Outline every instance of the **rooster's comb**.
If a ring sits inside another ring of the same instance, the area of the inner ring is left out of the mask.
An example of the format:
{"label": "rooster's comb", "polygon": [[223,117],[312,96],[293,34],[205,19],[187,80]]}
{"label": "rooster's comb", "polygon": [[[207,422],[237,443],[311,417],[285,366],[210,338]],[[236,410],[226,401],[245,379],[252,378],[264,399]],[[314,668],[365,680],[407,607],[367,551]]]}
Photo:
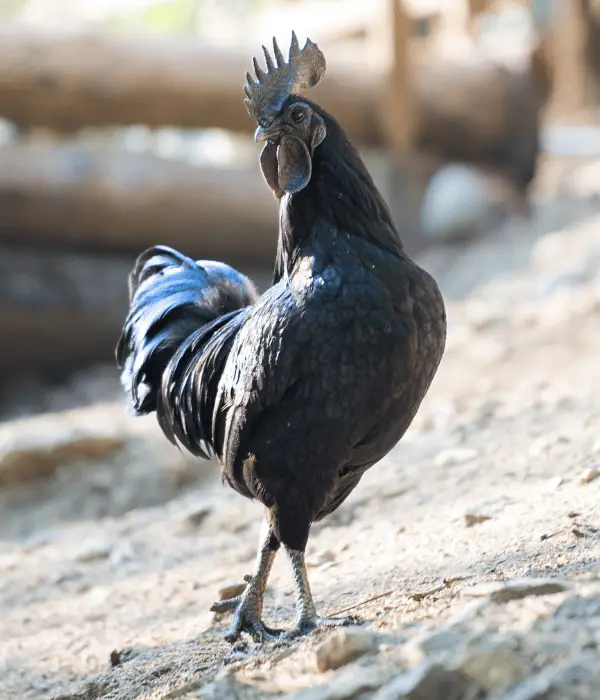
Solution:
{"label": "rooster's comb", "polygon": [[296,35],[293,31],[287,64],[275,38],[273,40],[273,51],[275,63],[266,47],[262,46],[266,64],[266,73],[260,66],[255,56],[253,59],[254,69],[256,76],[255,80],[248,71],[246,77],[247,83],[244,87],[246,106],[251,116],[255,117],[261,126],[269,126],[282,107],[288,96],[301,90],[315,86],[322,80],[326,69],[325,57],[316,44],[307,39],[305,46],[301,49]]}

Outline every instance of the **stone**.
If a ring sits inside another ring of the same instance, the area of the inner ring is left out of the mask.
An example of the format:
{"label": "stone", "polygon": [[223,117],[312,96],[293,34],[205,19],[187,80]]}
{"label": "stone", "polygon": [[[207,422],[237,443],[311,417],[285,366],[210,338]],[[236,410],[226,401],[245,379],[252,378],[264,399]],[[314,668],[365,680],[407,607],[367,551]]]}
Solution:
{"label": "stone", "polygon": [[426,598],[445,590],[446,585],[442,583],[441,585],[434,586],[428,589],[426,589],[409,594],[410,599],[418,602]]}
{"label": "stone", "polygon": [[597,659],[590,660],[586,664],[583,659],[569,660],[558,666],[550,666],[520,684],[512,691],[502,696],[502,700],[596,700],[598,696],[598,684],[600,680],[600,673],[598,669]]}
{"label": "stone", "polygon": [[311,568],[321,567],[327,564],[330,564],[335,561],[336,557],[335,553],[330,550],[324,550],[316,554],[307,561],[307,566]]}
{"label": "stone", "polygon": [[107,559],[110,555],[112,549],[111,544],[104,540],[96,538],[91,538],[83,542],[75,555],[74,560],[81,562],[89,562],[97,560]]}
{"label": "stone", "polygon": [[556,492],[563,483],[563,478],[560,476],[552,477],[545,482],[541,492],[545,494],[550,494]]}
{"label": "stone", "polygon": [[600,474],[600,464],[597,464],[587,469],[580,475],[579,480],[580,484],[584,485],[589,483],[596,479]]}
{"label": "stone", "polygon": [[353,660],[365,654],[376,651],[378,647],[376,637],[371,633],[365,630],[348,628],[340,628],[333,633],[318,646],[315,653],[316,657],[316,665],[319,672],[323,672],[333,669],[338,669]]}
{"label": "stone", "polygon": [[204,506],[199,506],[191,510],[184,516],[183,523],[186,526],[191,530],[196,530],[210,514],[212,510],[210,506],[202,505]]}
{"label": "stone", "polygon": [[462,671],[449,669],[440,664],[424,662],[414,668],[397,676],[373,695],[373,700],[430,700],[439,699],[449,700],[455,698],[470,698],[474,700],[484,697],[483,690],[474,680],[465,675]]}
{"label": "stone", "polygon": [[230,581],[221,585],[218,589],[218,599],[221,601],[230,599],[242,594],[246,588],[246,582],[234,581]]}
{"label": "stone", "polygon": [[465,526],[468,528],[473,526],[487,521],[492,519],[492,516],[482,512],[472,511],[468,511],[464,514]]}
{"label": "stone", "polygon": [[499,648],[495,649],[471,650],[467,651],[457,667],[466,675],[474,680],[488,692],[497,692],[513,684],[522,679],[526,671],[526,666],[523,660],[509,649]]}
{"label": "stone", "polygon": [[411,640],[405,647],[405,652],[410,653],[406,657],[413,665],[422,661],[428,656],[456,650],[466,645],[473,634],[466,625],[461,624],[457,624],[450,627],[439,629],[432,632],[424,634]]}
{"label": "stone", "polygon": [[442,467],[451,466],[461,464],[472,461],[477,458],[478,452],[471,448],[466,448],[456,447],[454,448],[447,448],[440,451],[435,459],[435,466]]}
{"label": "stone", "polygon": [[[243,697],[245,685],[239,682],[233,673],[224,673],[209,685],[204,687],[201,696],[204,700],[236,700]],[[187,695],[190,689],[185,688]]]}
{"label": "stone", "polygon": [[364,693],[370,693],[379,689],[390,679],[391,672],[378,668],[353,668],[346,669],[326,684],[321,685],[290,695],[286,695],[286,700],[349,700],[353,698],[364,697]]}
{"label": "stone", "polygon": [[111,551],[109,557],[110,563],[113,567],[117,568],[125,564],[136,560],[139,556],[136,546],[131,541],[123,540]]}
{"label": "stone", "polygon": [[8,422],[0,426],[0,487],[5,488],[18,483],[48,475],[64,464],[76,461],[100,461],[123,449],[129,436],[126,431],[128,421],[114,412],[104,410],[99,406],[73,411],[41,415]]}
{"label": "stone", "polygon": [[456,163],[444,166],[431,178],[423,196],[421,207],[421,222],[425,237],[440,242],[449,242],[463,240],[475,237],[484,230],[491,214],[490,196],[484,175],[475,166]]}
{"label": "stone", "polygon": [[486,598],[495,603],[503,603],[524,598],[530,596],[550,595],[570,590],[570,583],[556,579],[534,578],[523,578],[506,581],[498,581],[482,583],[464,589],[463,594],[468,597],[481,598]]}

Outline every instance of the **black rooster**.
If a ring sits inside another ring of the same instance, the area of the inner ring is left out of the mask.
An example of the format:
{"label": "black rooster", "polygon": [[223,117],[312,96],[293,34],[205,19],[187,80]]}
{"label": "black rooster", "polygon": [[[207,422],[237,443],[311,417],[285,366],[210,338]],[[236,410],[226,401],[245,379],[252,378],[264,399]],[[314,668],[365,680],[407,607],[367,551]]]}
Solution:
{"label": "black rooster", "polygon": [[138,415],[155,411],[165,436],[202,458],[215,454],[221,463],[223,480],[243,496],[259,500],[266,508],[266,521],[255,567],[242,596],[213,605],[213,611],[236,610],[226,638],[234,641],[243,630],[260,640],[281,633],[265,626],[261,619],[264,590],[276,552],[282,545],[292,566],[297,592],[297,618],[288,638],[321,627],[349,624],[353,620],[318,617],[311,595],[304,558],[311,523],[331,513],[348,497],[367,469],[387,454],[407,430],[436,372],[444,350],[446,330],[444,303],[434,279],[406,256],[387,208],[358,154],[333,116],[297,93],[320,82],[325,72],[325,57],[309,39],[302,50],[293,34],[287,63],[274,40],[274,60],[265,48],[266,73],[254,58],[256,81],[247,73],[246,104],[259,123],[255,140],[265,142],[260,161],[265,179],[280,201],[280,231],[273,284],[260,298],[249,280],[225,264],[192,260],[169,248],[157,246],[141,255],[130,278],[131,308],[116,352],[123,380]]}

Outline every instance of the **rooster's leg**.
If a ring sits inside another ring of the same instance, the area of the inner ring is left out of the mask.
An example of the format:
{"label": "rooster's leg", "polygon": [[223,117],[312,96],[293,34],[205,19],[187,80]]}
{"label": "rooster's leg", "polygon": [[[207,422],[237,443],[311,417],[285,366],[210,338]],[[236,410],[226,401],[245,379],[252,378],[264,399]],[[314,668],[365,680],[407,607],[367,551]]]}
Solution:
{"label": "rooster's leg", "polygon": [[336,618],[321,617],[317,615],[311,592],[306,568],[304,551],[285,548],[290,561],[293,573],[297,597],[297,614],[294,626],[285,634],[285,638],[291,638],[308,633],[318,628],[331,628],[356,624],[356,620],[352,617]]}
{"label": "rooster's leg", "polygon": [[266,639],[275,638],[280,634],[280,630],[273,630],[265,626],[261,619],[264,595],[268,578],[280,543],[271,532],[269,525],[265,522],[263,526],[257,558],[252,575],[247,578],[248,582],[244,591],[240,596],[213,604],[211,610],[215,612],[224,612],[235,609],[233,620],[225,636],[226,640],[230,642],[237,640],[241,633],[246,632],[252,636],[255,641],[261,641]]}

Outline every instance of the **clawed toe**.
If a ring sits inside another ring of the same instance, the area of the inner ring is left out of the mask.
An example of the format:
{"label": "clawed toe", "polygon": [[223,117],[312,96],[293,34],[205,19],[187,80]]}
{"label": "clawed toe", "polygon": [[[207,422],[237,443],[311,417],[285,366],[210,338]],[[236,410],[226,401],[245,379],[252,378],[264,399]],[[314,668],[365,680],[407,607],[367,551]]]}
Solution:
{"label": "clawed toe", "polygon": [[293,639],[299,636],[309,634],[317,629],[329,629],[360,624],[360,622],[356,617],[333,618],[316,616],[297,620],[293,627],[282,635],[282,639]]}
{"label": "clawed toe", "polygon": [[[260,618],[260,608],[251,590],[247,588],[245,592],[236,597],[214,603],[211,608],[212,612],[223,613],[234,610],[233,619],[225,635],[225,640],[231,643],[237,641],[242,633],[248,633],[256,643],[278,639],[284,630],[274,629],[266,626]],[[247,577],[248,583],[252,582],[251,577]]]}
{"label": "clawed toe", "polygon": [[237,626],[232,625],[227,632],[224,637],[227,642],[232,643],[238,640],[242,632],[245,632],[251,636],[253,641],[257,643],[261,643],[267,641],[273,641],[279,639],[281,631],[277,630],[273,630],[260,622],[250,622],[243,624],[242,628],[238,629]]}
{"label": "clawed toe", "polygon": [[249,634],[252,638],[254,642],[260,643],[260,642],[276,640],[282,634],[282,630],[279,630],[268,627],[256,616],[251,612],[245,611],[241,607],[236,613],[232,622],[228,630],[225,635],[225,640],[232,643],[238,640],[242,632]]}
{"label": "clawed toe", "polygon": [[221,601],[214,602],[210,609],[212,613],[213,612],[218,613],[223,613],[231,611],[236,609],[241,602],[241,595]]}

